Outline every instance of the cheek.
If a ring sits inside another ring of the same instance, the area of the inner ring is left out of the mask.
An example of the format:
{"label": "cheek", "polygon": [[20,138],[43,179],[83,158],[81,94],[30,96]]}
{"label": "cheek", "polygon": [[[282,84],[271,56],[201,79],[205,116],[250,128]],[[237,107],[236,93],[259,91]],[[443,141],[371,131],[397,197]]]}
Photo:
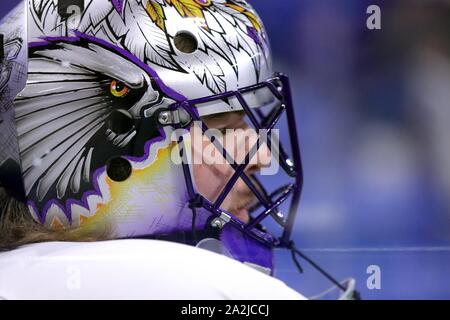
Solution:
{"label": "cheek", "polygon": [[[206,138],[202,137],[201,141],[197,136],[197,140],[191,131],[192,145],[192,159],[194,159],[193,170],[193,176],[198,192],[209,200],[214,201],[220,193],[233,174],[234,172],[230,165],[225,163],[225,161],[210,141]],[[221,163],[215,163],[214,160],[216,157]],[[197,144],[201,143],[201,147]]]}
{"label": "cheek", "polygon": [[220,193],[232,174],[227,165],[217,165],[197,164],[193,164],[193,172],[195,183],[197,187],[197,191],[211,201],[215,199]]}
{"label": "cheek", "polygon": [[[209,191],[208,190],[208,186],[211,180],[211,179],[215,180],[215,178],[212,173],[211,169],[207,166],[200,164],[194,164],[193,167],[193,172],[195,183],[197,187],[197,191],[203,195],[206,196],[205,192]],[[208,177],[210,178],[208,181]]]}
{"label": "cheek", "polygon": [[[197,159],[201,161],[198,162],[194,160],[193,169],[194,180],[197,187],[197,191],[202,195],[206,197],[208,200],[213,201],[219,194],[226,183],[232,175],[232,170],[230,166],[226,164],[208,164],[200,150],[196,149],[198,150],[193,150],[193,155],[197,153]],[[211,146],[211,143],[208,141],[204,141],[202,150],[206,150],[206,148]]]}

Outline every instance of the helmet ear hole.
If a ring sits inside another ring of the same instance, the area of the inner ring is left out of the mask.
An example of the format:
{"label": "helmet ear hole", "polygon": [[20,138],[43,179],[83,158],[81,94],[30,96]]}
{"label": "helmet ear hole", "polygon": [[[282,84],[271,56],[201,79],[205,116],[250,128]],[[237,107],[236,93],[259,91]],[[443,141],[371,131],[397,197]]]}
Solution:
{"label": "helmet ear hole", "polygon": [[195,52],[198,48],[198,42],[195,36],[191,33],[187,31],[180,31],[175,35],[174,40],[175,47],[181,52],[189,54]]}
{"label": "helmet ear hole", "polygon": [[121,157],[115,157],[108,160],[106,167],[107,167],[106,171],[109,178],[114,181],[118,182],[122,182],[128,179],[132,173],[132,169],[131,165],[129,161]]}
{"label": "helmet ear hole", "polygon": [[108,128],[116,134],[121,135],[119,134],[124,134],[128,132],[133,128],[134,124],[134,120],[131,114],[127,111],[122,109],[118,109],[118,110],[113,111],[109,117],[107,122]]}

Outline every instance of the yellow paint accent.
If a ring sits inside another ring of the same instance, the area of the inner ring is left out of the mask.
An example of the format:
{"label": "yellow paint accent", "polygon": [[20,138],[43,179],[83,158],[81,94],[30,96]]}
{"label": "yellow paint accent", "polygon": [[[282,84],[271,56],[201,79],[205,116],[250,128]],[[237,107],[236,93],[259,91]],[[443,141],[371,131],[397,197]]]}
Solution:
{"label": "yellow paint accent", "polygon": [[151,19],[158,27],[164,31],[166,31],[165,20],[166,20],[165,16],[164,11],[161,5],[153,0],[149,0],[145,8]]}
{"label": "yellow paint accent", "polygon": [[248,19],[252,24],[257,31],[261,31],[262,27],[262,23],[256,15],[252,12],[246,9],[245,8],[235,4],[228,4],[228,3],[224,5],[233,9],[246,16]]}
{"label": "yellow paint accent", "polygon": [[210,3],[205,5],[198,2],[194,0],[166,0],[167,3],[175,8],[182,17],[188,17],[199,18],[204,19],[203,8],[211,4]]}
{"label": "yellow paint accent", "polygon": [[171,154],[173,147],[177,144],[173,143],[167,147],[159,149],[155,161],[147,167],[142,169],[133,169],[130,177],[126,181],[120,182],[116,182],[107,177],[106,180],[110,195],[110,202],[103,204],[98,204],[96,214],[90,217],[80,216],[80,232],[85,232],[89,233],[89,230],[95,229],[97,224],[104,224],[113,220],[128,219],[138,219],[139,212],[133,214],[137,216],[130,217],[130,212],[134,212],[130,199],[138,200],[150,193],[159,202],[163,204],[166,200],[167,194],[174,191],[168,184],[164,179],[171,168]]}

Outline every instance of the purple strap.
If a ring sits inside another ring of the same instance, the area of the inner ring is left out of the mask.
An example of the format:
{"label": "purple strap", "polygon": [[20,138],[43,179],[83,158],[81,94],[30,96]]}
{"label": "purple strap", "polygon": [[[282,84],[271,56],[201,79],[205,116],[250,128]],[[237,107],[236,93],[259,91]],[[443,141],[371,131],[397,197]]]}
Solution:
{"label": "purple strap", "polygon": [[221,234],[220,239],[225,248],[229,251],[233,258],[241,262],[245,262],[257,265],[269,269],[273,272],[273,249],[246,235],[230,225],[226,225],[223,229]]}

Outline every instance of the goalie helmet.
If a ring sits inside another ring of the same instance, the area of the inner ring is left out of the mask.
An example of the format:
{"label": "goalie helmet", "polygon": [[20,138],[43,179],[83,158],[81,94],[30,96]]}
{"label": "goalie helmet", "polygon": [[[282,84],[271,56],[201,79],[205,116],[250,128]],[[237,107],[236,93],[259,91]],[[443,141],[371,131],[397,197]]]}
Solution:
{"label": "goalie helmet", "polygon": [[[278,246],[288,246],[301,191],[302,177],[294,113],[287,76],[272,73],[270,47],[262,21],[247,2],[235,0],[104,0],[80,1],[30,0],[19,6],[3,20],[1,31],[4,35],[1,88],[2,93],[0,172],[2,183],[12,194],[26,202],[33,219],[49,228],[76,229],[86,233],[106,224],[113,226],[116,238],[167,236],[180,232],[201,231],[212,226],[220,231],[220,236],[233,258],[272,269],[271,248]],[[265,141],[288,180],[269,191],[255,175],[246,171],[249,161],[262,145],[260,135],[241,163],[234,160],[228,161],[234,172],[211,200],[197,190],[192,164],[188,159],[192,146],[186,138],[196,122],[224,158],[228,156],[217,140],[209,133],[205,117],[237,111],[242,112],[256,131],[265,130],[266,137],[274,137],[277,123],[282,115],[287,115],[287,126],[283,129],[290,135],[291,149],[288,153],[270,139]],[[243,181],[258,201],[250,210],[251,219],[244,221],[222,207],[223,201],[239,181]],[[270,218],[282,230],[279,236],[261,227]],[[288,203],[283,215],[279,206]]]}

